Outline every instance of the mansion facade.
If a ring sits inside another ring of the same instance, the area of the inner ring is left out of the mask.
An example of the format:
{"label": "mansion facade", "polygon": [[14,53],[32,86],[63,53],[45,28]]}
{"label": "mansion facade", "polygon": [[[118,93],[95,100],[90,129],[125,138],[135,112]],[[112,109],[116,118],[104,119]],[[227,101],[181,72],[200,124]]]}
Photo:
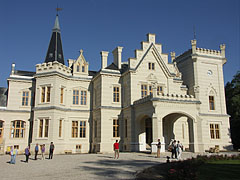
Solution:
{"label": "mansion facade", "polygon": [[97,71],[91,71],[82,51],[77,59],[68,59],[66,66],[64,60],[58,16],[57,15],[44,64],[37,64],[35,72],[17,70],[14,63],[8,80],[8,88],[0,88],[1,105],[0,110],[0,151],[5,154],[11,145],[23,152],[27,145],[34,147],[36,143],[40,145],[45,144],[47,149],[52,141],[55,145],[55,153],[61,154],[66,153],[113,152],[113,142],[119,139],[121,151],[143,151],[150,150],[155,153],[157,140],[161,139],[162,145],[161,152],[165,150],[172,139],[180,140],[186,150],[197,152],[203,152],[216,145],[222,150],[226,150],[231,144],[229,133],[229,116],[226,112],[223,73],[223,66],[226,62],[225,53],[225,45],[220,45],[220,51],[198,48],[196,40],[191,40],[191,48],[177,57],[173,51],[170,55],[171,62],[168,61],[168,54],[162,53],[162,44],[156,43],[155,34],[147,34],[147,40],[141,43],[141,49],[135,50],[135,57],[122,62],[122,53],[123,47],[117,47],[112,51],[114,59],[113,63],[108,63],[108,51],[101,51],[101,69]]}

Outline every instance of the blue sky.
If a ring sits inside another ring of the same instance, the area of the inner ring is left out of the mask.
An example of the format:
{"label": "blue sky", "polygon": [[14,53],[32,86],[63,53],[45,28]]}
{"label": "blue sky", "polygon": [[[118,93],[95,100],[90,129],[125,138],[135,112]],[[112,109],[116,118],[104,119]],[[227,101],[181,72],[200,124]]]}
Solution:
{"label": "blue sky", "polygon": [[[227,62],[224,66],[224,76],[225,82],[230,81],[240,67],[240,0],[234,0],[160,0],[64,0],[0,0],[0,56],[1,60],[0,73],[0,86],[7,87],[7,79],[10,73],[12,62],[16,63],[16,69],[30,71],[35,71],[35,65],[44,62],[54,23],[56,14],[55,9],[57,5],[64,9],[59,13],[59,17],[65,62],[70,58],[75,59],[78,57],[80,48],[84,50],[84,55],[90,66],[90,70],[99,70],[101,64],[100,51],[104,50],[111,52],[117,46],[123,46],[123,61],[127,61],[128,57],[134,57],[134,50],[140,48],[140,42],[146,40],[146,33],[152,33],[156,34],[156,42],[163,44],[163,53],[169,53],[174,50],[178,55],[191,48],[190,41],[193,37],[193,27],[195,25],[197,41],[197,47],[219,50],[219,45],[225,42]],[[112,63],[113,55],[109,53],[108,63]]]}

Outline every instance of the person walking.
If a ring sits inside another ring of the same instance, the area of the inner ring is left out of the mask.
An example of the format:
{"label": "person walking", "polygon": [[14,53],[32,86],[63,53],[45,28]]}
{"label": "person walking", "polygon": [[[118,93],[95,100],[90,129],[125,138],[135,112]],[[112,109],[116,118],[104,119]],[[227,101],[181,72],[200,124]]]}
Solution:
{"label": "person walking", "polygon": [[117,159],[120,157],[119,156],[119,144],[117,139],[116,142],[114,144],[114,148],[115,154],[114,159],[118,158]]}
{"label": "person walking", "polygon": [[18,152],[16,148],[13,148],[13,146],[11,146],[11,150],[10,153],[11,157],[10,164],[15,164],[16,162],[16,157]]}
{"label": "person walking", "polygon": [[177,158],[180,159],[181,159],[181,155],[183,150],[183,145],[179,142],[181,141],[178,141],[177,146],[177,154],[178,154]]}
{"label": "person walking", "polygon": [[25,151],[26,161],[24,162],[28,163],[29,155],[30,157],[30,150],[28,145],[25,149]]}
{"label": "person walking", "polygon": [[37,160],[37,157],[39,149],[38,142],[35,147],[35,160]]}
{"label": "person walking", "polygon": [[41,148],[42,160],[46,159],[45,158],[45,144],[43,144]]}
{"label": "person walking", "polygon": [[157,158],[161,158],[160,157],[161,143],[159,138],[158,141],[157,145],[156,143],[157,147]]}
{"label": "person walking", "polygon": [[52,159],[53,157],[54,147],[55,149],[53,142],[51,142],[49,152],[49,159]]}
{"label": "person walking", "polygon": [[172,159],[174,155],[177,160],[177,146],[176,141],[175,139],[172,143],[172,157],[171,155]]}

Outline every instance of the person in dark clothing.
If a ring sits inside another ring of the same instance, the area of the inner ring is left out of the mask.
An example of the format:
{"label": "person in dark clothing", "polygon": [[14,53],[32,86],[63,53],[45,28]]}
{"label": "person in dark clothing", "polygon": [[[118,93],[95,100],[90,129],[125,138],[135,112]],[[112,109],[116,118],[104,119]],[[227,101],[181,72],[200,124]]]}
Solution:
{"label": "person in dark clothing", "polygon": [[171,157],[173,158],[174,155],[177,160],[177,144],[175,139],[172,143],[172,153]]}
{"label": "person in dark clothing", "polygon": [[28,145],[25,149],[25,151],[26,161],[24,162],[28,163],[29,155],[30,157],[30,150]]}
{"label": "person in dark clothing", "polygon": [[35,147],[35,160],[37,160],[37,157],[39,149],[38,142]]}
{"label": "person in dark clothing", "polygon": [[49,152],[49,159],[52,159],[53,158],[54,146],[53,142],[51,142]]}

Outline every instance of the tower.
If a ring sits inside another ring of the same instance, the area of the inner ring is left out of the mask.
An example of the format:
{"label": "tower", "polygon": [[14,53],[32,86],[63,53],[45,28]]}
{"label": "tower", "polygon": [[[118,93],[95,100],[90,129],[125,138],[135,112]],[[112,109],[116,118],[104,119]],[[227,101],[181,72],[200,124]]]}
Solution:
{"label": "tower", "polygon": [[45,63],[57,61],[64,65],[64,59],[62,46],[60,30],[59,22],[58,18],[58,14],[57,13],[54,26],[52,30],[52,34],[48,49],[47,54],[45,59]]}

